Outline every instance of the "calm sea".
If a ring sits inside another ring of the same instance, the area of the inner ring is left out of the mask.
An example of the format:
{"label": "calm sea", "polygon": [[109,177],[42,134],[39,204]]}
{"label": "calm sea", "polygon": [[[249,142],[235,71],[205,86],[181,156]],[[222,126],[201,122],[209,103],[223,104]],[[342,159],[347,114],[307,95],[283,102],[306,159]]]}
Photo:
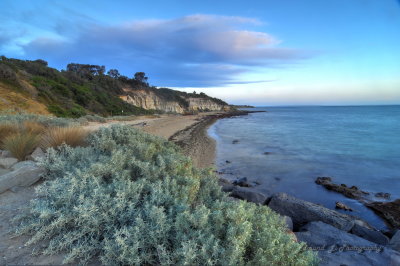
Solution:
{"label": "calm sea", "polygon": [[[400,198],[400,106],[356,106],[352,107],[279,107],[257,108],[250,110],[265,110],[267,113],[254,113],[247,116],[218,120],[209,130],[209,134],[217,140],[217,168],[231,178],[246,177],[251,181],[262,183],[256,189],[268,194],[276,192],[285,192],[299,198],[333,208],[336,201],[340,201],[355,209],[351,214],[365,219],[380,229],[384,229],[384,223],[371,211],[356,201],[326,190],[313,182],[319,176],[331,176],[334,182],[357,186],[363,190],[374,192],[390,192],[393,199]],[[233,140],[238,140],[238,144],[233,144]]]}

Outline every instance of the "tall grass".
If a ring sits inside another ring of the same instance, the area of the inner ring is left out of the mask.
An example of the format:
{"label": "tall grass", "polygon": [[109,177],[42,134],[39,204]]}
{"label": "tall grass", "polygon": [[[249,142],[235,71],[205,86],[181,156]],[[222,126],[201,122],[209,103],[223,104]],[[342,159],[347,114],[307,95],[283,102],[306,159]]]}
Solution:
{"label": "tall grass", "polygon": [[40,146],[43,148],[57,147],[63,144],[66,144],[73,147],[79,146],[83,146],[85,143],[85,139],[88,134],[88,131],[80,127],[55,127],[48,129],[44,134]]}
{"label": "tall grass", "polygon": [[30,133],[28,132],[21,132],[23,133],[18,133],[7,136],[2,142],[2,148],[9,151],[13,156],[19,160],[24,160],[28,155],[32,153],[34,149],[38,146],[40,139],[39,135]]}
{"label": "tall grass", "polygon": [[43,134],[46,130],[47,128],[41,123],[33,121],[24,121],[22,124],[22,130],[28,133],[34,134],[35,135],[39,135]]}
{"label": "tall grass", "polygon": [[1,123],[0,126],[0,145],[4,140],[5,138],[11,135],[15,134],[19,132],[19,129],[18,125],[9,123]]}

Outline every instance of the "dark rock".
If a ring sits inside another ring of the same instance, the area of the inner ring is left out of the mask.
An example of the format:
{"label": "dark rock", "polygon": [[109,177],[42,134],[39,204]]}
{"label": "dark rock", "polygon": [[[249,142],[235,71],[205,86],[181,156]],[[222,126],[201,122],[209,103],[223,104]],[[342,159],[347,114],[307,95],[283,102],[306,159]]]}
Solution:
{"label": "dark rock", "polygon": [[324,186],[326,189],[334,191],[340,193],[349,198],[356,199],[362,199],[367,195],[369,195],[369,193],[358,189],[357,187],[353,186],[349,188],[344,184],[339,185],[332,183],[332,179],[329,177],[318,177],[315,182],[317,184]]}
{"label": "dark rock", "polygon": [[221,186],[221,190],[225,192],[231,192],[235,187],[236,186],[232,185],[230,181],[226,179],[222,178],[220,178],[219,181],[219,185]]}
{"label": "dark rock", "polygon": [[367,203],[364,205],[370,208],[378,215],[387,221],[391,226],[396,228],[400,228],[400,199],[390,202],[375,202]]}
{"label": "dark rock", "polygon": [[233,185],[235,185],[243,187],[250,187],[254,186],[252,185],[248,182],[247,177],[242,177],[244,178],[240,178],[234,181],[233,180]]}
{"label": "dark rock", "polygon": [[239,143],[239,140],[236,139],[232,141],[232,144],[235,144]]}
{"label": "dark rock", "polygon": [[261,193],[255,191],[251,189],[243,187],[234,187],[234,188],[231,193],[230,196],[258,204],[263,205],[267,202],[269,198],[265,195]]}
{"label": "dark rock", "polygon": [[391,239],[388,246],[394,250],[398,251],[399,253],[400,251],[400,231],[399,229],[396,233]]}
{"label": "dark rock", "polygon": [[277,181],[280,181],[282,179],[278,177],[273,178]]}
{"label": "dark rock", "polygon": [[278,193],[273,196],[268,206],[275,211],[282,215],[285,215],[291,217],[293,221],[295,230],[305,224],[309,222],[316,221],[321,221],[336,227],[341,230],[348,231],[353,227],[355,218],[324,207],[313,203],[298,199],[284,193]]}
{"label": "dark rock", "polygon": [[282,216],[283,219],[287,227],[290,231],[293,231],[293,222],[291,218],[292,217],[286,216]]}
{"label": "dark rock", "polygon": [[390,199],[391,195],[390,193],[378,192],[379,193],[375,193],[375,197],[387,199]]}
{"label": "dark rock", "polygon": [[379,231],[371,229],[366,228],[366,227],[355,224],[351,230],[350,232],[369,241],[376,243],[380,245],[387,245],[389,242],[389,238]]}
{"label": "dark rock", "polygon": [[265,152],[262,154],[266,155],[270,155],[272,153],[270,152]]}
{"label": "dark rock", "polygon": [[226,164],[227,162],[228,164],[232,162],[228,160],[226,160]]}
{"label": "dark rock", "polygon": [[318,251],[318,255],[321,260],[319,265],[399,265],[400,261],[400,253],[376,244],[352,234],[347,233],[336,228],[328,224],[321,222],[312,222],[302,227],[300,232],[295,233],[298,240],[306,243],[311,248]]}
{"label": "dark rock", "polygon": [[339,202],[336,202],[335,204],[335,208],[340,209],[347,211],[353,211],[352,209],[343,203]]}

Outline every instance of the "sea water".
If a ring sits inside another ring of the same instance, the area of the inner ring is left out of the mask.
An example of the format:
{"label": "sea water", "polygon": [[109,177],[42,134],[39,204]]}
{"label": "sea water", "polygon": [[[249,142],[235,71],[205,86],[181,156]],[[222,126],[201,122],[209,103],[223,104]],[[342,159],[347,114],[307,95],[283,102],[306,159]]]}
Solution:
{"label": "sea water", "polygon": [[209,133],[217,142],[217,168],[231,178],[247,177],[249,181],[261,183],[254,188],[269,195],[276,192],[285,192],[298,198],[320,204],[333,209],[336,201],[341,201],[355,210],[349,214],[361,217],[380,229],[385,229],[385,224],[374,213],[357,201],[345,197],[337,193],[329,191],[315,183],[315,179],[320,176],[332,176],[333,182],[357,187],[362,190],[372,192],[386,192],[391,194],[391,201],[400,197],[400,106],[348,106],[344,107],[271,107],[248,109],[258,111],[268,111],[263,113],[254,113],[244,116],[219,120],[209,129]]}

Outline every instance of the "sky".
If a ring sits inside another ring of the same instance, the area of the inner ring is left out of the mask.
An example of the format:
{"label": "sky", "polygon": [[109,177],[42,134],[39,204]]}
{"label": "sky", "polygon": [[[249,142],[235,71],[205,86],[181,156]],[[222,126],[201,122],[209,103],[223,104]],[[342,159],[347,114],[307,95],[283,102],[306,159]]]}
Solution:
{"label": "sky", "polygon": [[148,75],[150,84],[159,87],[168,87],[189,92],[202,92],[234,104],[250,104],[259,106],[280,105],[352,105],[375,104],[400,104],[400,0],[278,0],[245,1],[205,0],[199,1],[177,0],[142,1],[60,0],[0,0],[0,54],[8,57],[32,60],[40,58],[48,61],[50,66],[59,69],[64,69],[68,63],[83,63],[105,65],[107,69],[116,68],[124,75],[132,77],[135,72],[142,71]]}

